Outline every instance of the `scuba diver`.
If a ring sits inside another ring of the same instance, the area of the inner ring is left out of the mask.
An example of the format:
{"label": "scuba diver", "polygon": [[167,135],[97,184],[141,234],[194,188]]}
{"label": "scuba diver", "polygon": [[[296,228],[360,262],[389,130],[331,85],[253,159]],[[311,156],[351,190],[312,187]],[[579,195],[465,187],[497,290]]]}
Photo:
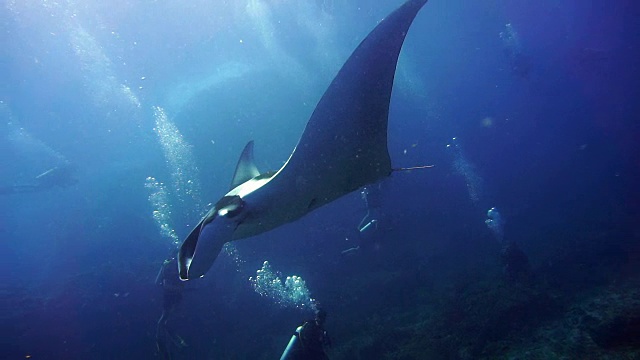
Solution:
{"label": "scuba diver", "polygon": [[517,283],[527,282],[530,278],[531,272],[529,261],[527,255],[520,249],[515,241],[511,240],[504,241],[504,231],[505,221],[496,207],[492,207],[487,212],[487,217],[485,223],[494,236],[502,245],[500,256],[500,261],[503,267],[503,272],[505,277],[508,282]]}
{"label": "scuba diver", "polygon": [[31,183],[25,184],[19,184],[8,186],[0,187],[0,194],[32,193],[35,192],[50,190],[56,187],[64,188],[74,185],[79,181],[74,177],[75,167],[69,164],[65,164],[58,167],[52,168],[35,177]]}
{"label": "scuba diver", "polygon": [[172,342],[178,349],[188,346],[181,337],[173,333],[168,329],[167,324],[168,320],[182,300],[183,294],[184,282],[179,279],[178,266],[176,257],[174,256],[164,261],[158,274],[156,280],[156,284],[162,286],[163,294],[163,310],[157,324],[156,339],[156,343],[158,351],[163,359],[170,359],[172,358],[169,346]]}
{"label": "scuba diver", "polygon": [[367,211],[365,215],[357,226],[358,234],[357,232],[358,245],[354,247],[342,251],[342,254],[349,255],[354,253],[364,247],[371,247],[376,245],[377,243],[378,232],[377,231],[380,226],[380,221],[382,218],[382,214],[380,210],[382,201],[381,200],[381,184],[376,185],[367,186],[362,189],[361,196],[365,204]]}
{"label": "scuba diver", "polygon": [[326,320],[327,312],[318,307],[315,312],[315,319],[308,320],[298,327],[289,342],[280,359],[281,360],[329,360],[325,352],[325,347],[331,347],[331,342],[326,330],[324,328],[324,324]]}
{"label": "scuba diver", "polygon": [[529,261],[527,256],[517,245],[515,241],[508,241],[502,248],[500,256],[503,267],[503,271],[507,281],[515,283],[525,283],[529,281],[531,276],[531,271]]}

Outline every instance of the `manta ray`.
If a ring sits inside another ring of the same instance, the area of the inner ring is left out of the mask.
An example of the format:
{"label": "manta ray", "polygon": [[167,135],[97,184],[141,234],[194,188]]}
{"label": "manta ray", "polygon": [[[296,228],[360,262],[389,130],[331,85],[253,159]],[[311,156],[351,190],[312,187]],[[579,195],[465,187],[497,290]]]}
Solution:
{"label": "manta ray", "polygon": [[393,171],[387,145],[387,133],[389,106],[398,57],[407,32],[415,17],[428,0],[409,0],[380,22],[359,45],[346,61],[321,98],[311,116],[297,145],[287,161],[278,171],[260,173],[253,161],[253,140],[246,145],[237,164],[230,191],[221,198],[193,229],[181,245],[178,255],[179,276],[183,281],[202,277],[211,267],[225,243],[259,234],[298,219],[312,211],[364,186],[378,181],[390,175]]}

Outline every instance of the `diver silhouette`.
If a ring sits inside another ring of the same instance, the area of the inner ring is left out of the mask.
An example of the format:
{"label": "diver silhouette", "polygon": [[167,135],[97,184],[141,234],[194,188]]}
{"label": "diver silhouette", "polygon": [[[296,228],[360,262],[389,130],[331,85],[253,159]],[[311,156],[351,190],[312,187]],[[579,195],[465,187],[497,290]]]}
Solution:
{"label": "diver silhouette", "polygon": [[308,320],[298,327],[289,342],[280,359],[281,360],[329,360],[325,352],[325,347],[331,347],[331,341],[324,327],[327,314],[323,309],[318,308],[315,313],[315,319]]}
{"label": "diver silhouette", "polygon": [[50,190],[57,187],[62,188],[68,187],[76,184],[79,181],[74,177],[75,168],[69,164],[65,164],[48,170],[35,177],[31,183],[23,184],[17,184],[8,186],[0,187],[0,194],[32,193],[37,192]]}
{"label": "diver silhouette", "polygon": [[377,230],[383,225],[388,229],[389,225],[387,220],[382,211],[382,193],[381,184],[372,185],[364,187],[360,193],[361,197],[365,204],[366,208],[366,213],[357,226],[358,231],[356,235],[357,245],[342,251],[342,255],[351,255],[355,253],[359,250],[377,248],[379,245],[381,233]]}
{"label": "diver silhouette", "polygon": [[156,284],[162,286],[163,294],[163,310],[157,324],[156,335],[156,343],[157,349],[163,359],[172,359],[170,344],[172,344],[178,348],[186,347],[186,344],[182,338],[170,330],[167,325],[169,318],[181,302],[183,297],[184,282],[180,280],[178,273],[178,265],[175,257],[171,257],[164,261],[156,278]]}
{"label": "diver silhouette", "polygon": [[527,256],[519,247],[515,241],[507,241],[502,248],[500,256],[503,267],[503,271],[507,281],[514,283],[528,283],[531,279],[531,270],[529,261]]}

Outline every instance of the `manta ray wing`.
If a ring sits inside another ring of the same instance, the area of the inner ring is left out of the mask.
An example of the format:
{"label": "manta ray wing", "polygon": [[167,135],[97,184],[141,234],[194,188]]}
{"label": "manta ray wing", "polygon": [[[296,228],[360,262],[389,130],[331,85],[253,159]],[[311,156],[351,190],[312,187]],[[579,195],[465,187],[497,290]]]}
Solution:
{"label": "manta ray wing", "polygon": [[286,165],[273,181],[295,184],[301,194],[308,198],[311,207],[319,207],[361,187],[391,174],[391,163],[387,146],[388,112],[397,61],[406,33],[418,11],[427,1],[408,1],[380,23],[361,43],[343,66],[317,105],[307,125],[299,142]]}
{"label": "manta ray wing", "polygon": [[363,186],[374,182],[389,175],[392,171],[387,145],[387,134],[389,105],[398,57],[407,32],[414,18],[428,0],[410,0],[379,23],[359,45],[340,70],[318,103],[295,149],[285,165],[260,190],[246,196],[247,202],[255,204],[252,213],[240,225],[234,235],[234,240],[255,235],[299,218],[309,212]]}
{"label": "manta ray wing", "polygon": [[392,171],[387,145],[387,130],[389,105],[398,57],[407,32],[414,18],[427,0],[409,0],[376,26],[354,51],[338,73],[318,103],[297,146],[285,165],[274,176],[271,172],[259,175],[253,161],[253,142],[246,146],[236,168],[231,190],[221,199],[184,241],[179,252],[178,263],[181,279],[186,280],[203,276],[211,267],[225,242],[259,234],[299,218],[313,210],[363,186],[388,176]]}

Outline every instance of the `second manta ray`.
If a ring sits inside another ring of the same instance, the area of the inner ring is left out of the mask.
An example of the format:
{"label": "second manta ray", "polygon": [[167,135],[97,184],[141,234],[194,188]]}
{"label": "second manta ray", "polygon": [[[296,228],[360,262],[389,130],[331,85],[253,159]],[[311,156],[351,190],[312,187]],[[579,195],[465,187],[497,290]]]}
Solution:
{"label": "second manta ray", "polygon": [[187,280],[202,277],[211,267],[225,243],[259,234],[294,220],[361,187],[391,175],[392,169],[387,146],[387,129],[390,98],[398,57],[407,32],[416,15],[428,0],[409,0],[379,23],[360,44],[342,67],[318,103],[296,147],[288,160],[279,171],[260,174],[253,162],[253,142],[249,142],[242,153],[231,184],[231,190],[217,202],[185,239],[179,250],[178,261],[180,279]]}

